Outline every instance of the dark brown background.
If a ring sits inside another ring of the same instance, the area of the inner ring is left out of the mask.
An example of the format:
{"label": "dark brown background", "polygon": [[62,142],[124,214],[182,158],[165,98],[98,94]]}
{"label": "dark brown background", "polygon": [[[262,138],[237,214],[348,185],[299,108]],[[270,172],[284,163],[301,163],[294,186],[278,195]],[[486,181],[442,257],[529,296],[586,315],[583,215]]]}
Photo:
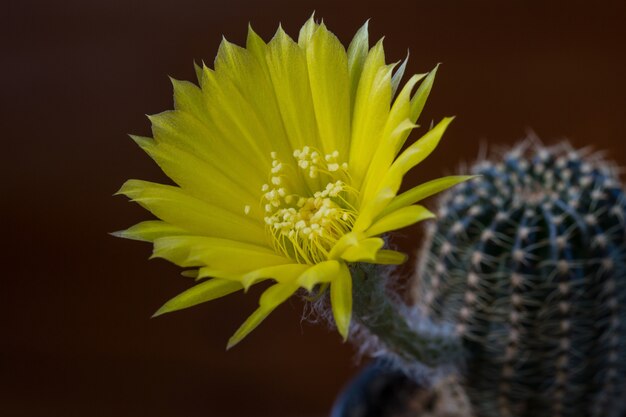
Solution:
{"label": "dark brown background", "polygon": [[[284,305],[242,344],[226,354],[224,347],[229,336],[255,307],[258,294],[236,295],[184,312],[150,320],[151,313],[188,284],[175,267],[163,261],[148,261],[149,245],[115,239],[106,234],[147,218],[146,211],[111,196],[127,177],[164,180],[156,166],[127,138],[126,133],[148,134],[150,128],[144,115],[172,108],[171,87],[166,74],[182,79],[193,79],[192,60],[212,61],[222,34],[241,45],[249,21],[267,40],[280,22],[293,35],[314,10],[345,43],[367,18],[371,18],[372,40],[384,35],[389,60],[398,60],[411,50],[410,72],[422,72],[443,63],[422,123],[451,114],[459,115],[437,152],[416,170],[411,183],[453,172],[460,161],[474,159],[482,142],[495,146],[515,142],[531,127],[548,142],[567,136],[576,146],[594,145],[622,164],[626,163],[625,147],[626,73],[626,12],[618,3],[558,1],[546,6],[544,2],[454,1],[309,2],[285,1],[95,1],[74,0],[61,2],[4,1],[0,7],[2,119],[2,227],[3,287],[0,293],[0,414],[4,416],[325,416],[338,390],[355,370],[352,348],[332,332],[301,322],[302,303],[293,301]],[[417,243],[406,237],[398,240],[409,251]]]}

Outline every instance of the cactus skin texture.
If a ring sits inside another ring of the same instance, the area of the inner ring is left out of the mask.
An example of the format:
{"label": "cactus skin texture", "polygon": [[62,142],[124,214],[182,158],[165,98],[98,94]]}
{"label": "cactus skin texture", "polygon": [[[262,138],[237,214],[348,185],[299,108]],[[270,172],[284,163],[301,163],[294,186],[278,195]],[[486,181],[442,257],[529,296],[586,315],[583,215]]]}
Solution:
{"label": "cactus skin texture", "polygon": [[483,161],[473,168],[473,173],[481,176],[455,188],[442,197],[438,221],[429,231],[418,271],[417,305],[436,320],[453,323],[462,339],[468,363],[464,370],[465,386],[477,416],[500,417],[621,417],[626,413],[626,198],[613,168],[599,158],[575,151],[566,143],[547,148],[536,141],[528,140],[504,155],[502,162]]}

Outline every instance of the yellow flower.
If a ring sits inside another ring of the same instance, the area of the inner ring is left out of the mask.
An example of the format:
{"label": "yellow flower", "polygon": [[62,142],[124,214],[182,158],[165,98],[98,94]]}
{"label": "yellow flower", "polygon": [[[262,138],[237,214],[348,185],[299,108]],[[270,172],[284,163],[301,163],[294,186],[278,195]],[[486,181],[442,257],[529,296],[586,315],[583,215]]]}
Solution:
{"label": "yellow flower", "polygon": [[261,295],[259,307],[230,338],[228,348],[236,344],[265,319],[269,313],[302,287],[310,291],[317,285],[329,286],[333,314],[339,333],[347,338],[352,310],[352,282],[349,263],[401,264],[407,256],[396,251],[383,249],[384,242],[380,235],[434,216],[416,202],[468,178],[459,176],[438,179],[397,195],[404,175],[434,150],[451,119],[447,117],[400,153],[430,93],[435,73],[412,76],[395,96],[407,61],[394,72],[396,64],[386,65],[382,40],[369,49],[367,22],[356,34],[347,51],[333,34],[312,18],[301,28],[297,43],[280,28],[267,44],[250,28],[245,49],[223,40],[215,62],[215,69],[197,67],[199,87],[189,82],[173,81],[175,109],[151,117],[153,138],[132,137],[178,186],[165,185],[129,179],[118,191],[152,212],[159,220],[145,221],[117,234],[122,237],[154,242],[153,257],[164,258],[180,266],[193,269],[186,274],[203,281],[166,303],[156,314],[177,310],[239,291],[268,278],[275,282]]}

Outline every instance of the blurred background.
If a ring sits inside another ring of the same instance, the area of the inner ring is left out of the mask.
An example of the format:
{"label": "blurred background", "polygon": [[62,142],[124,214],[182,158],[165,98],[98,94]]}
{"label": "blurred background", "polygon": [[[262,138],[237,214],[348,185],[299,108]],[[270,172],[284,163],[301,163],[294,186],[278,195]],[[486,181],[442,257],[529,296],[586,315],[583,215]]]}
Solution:
{"label": "blurred background", "polygon": [[[326,416],[337,393],[360,366],[350,345],[342,343],[337,333],[302,321],[303,304],[296,299],[283,305],[239,346],[225,353],[226,340],[256,306],[259,293],[238,294],[176,314],[150,319],[151,314],[165,301],[190,285],[176,267],[161,260],[148,261],[150,245],[113,238],[107,234],[148,218],[146,211],[113,194],[127,178],[167,181],[157,167],[125,134],[150,134],[146,116],[173,107],[169,75],[179,79],[194,79],[193,60],[211,63],[222,36],[243,45],[248,23],[268,41],[280,22],[293,37],[313,10],[345,44],[368,17],[372,42],[384,35],[388,61],[401,60],[410,48],[409,73],[424,72],[443,62],[421,122],[424,126],[447,115],[458,115],[437,151],[414,171],[406,186],[456,171],[462,161],[473,161],[483,144],[493,150],[516,142],[531,129],[548,143],[567,138],[577,147],[592,145],[620,164],[626,164],[626,11],[625,2],[531,1],[318,1],[66,0],[62,2],[5,0],[0,8],[2,155],[2,242],[3,272],[0,296],[0,416],[164,416]],[[403,249],[413,253],[419,242],[414,228],[394,238]]]}

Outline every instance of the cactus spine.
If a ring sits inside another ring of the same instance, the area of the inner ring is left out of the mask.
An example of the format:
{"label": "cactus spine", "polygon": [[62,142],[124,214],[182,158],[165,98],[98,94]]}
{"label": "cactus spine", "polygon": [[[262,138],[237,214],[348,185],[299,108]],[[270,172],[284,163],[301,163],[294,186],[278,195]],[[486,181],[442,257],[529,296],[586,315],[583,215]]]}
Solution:
{"label": "cactus spine", "polygon": [[580,417],[621,417],[626,407],[626,198],[613,170],[599,159],[587,158],[566,144],[548,148],[536,142],[527,141],[506,154],[502,162],[482,162],[475,166],[472,172],[482,176],[449,191],[441,201],[438,221],[429,232],[418,273],[417,305],[434,319],[454,324],[467,354],[467,366],[464,371],[466,387],[477,416]]}

